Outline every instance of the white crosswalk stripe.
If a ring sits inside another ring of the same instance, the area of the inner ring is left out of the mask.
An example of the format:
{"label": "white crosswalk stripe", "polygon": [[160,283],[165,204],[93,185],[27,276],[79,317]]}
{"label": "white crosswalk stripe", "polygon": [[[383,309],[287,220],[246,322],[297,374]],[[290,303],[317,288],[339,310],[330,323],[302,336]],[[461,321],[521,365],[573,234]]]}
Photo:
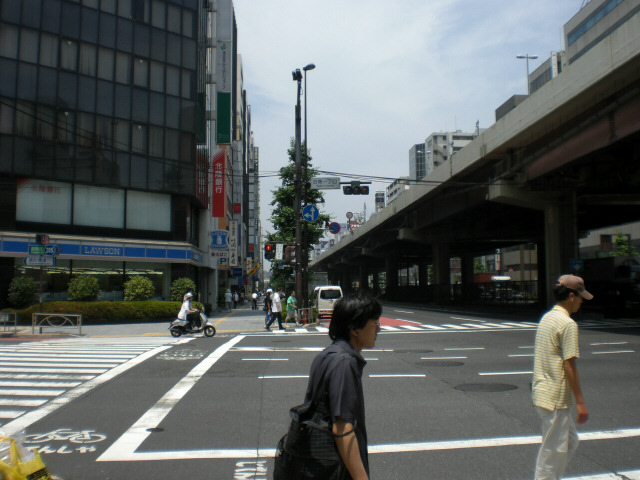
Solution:
{"label": "white crosswalk stripe", "polygon": [[181,342],[181,340],[155,337],[150,337],[145,339],[101,338],[66,339],[4,345],[0,346],[0,428],[37,408],[42,407],[53,399],[82,386],[85,383],[141,355],[156,349],[161,352],[169,344]]}
{"label": "white crosswalk stripe", "polygon": [[[384,319],[381,328],[382,332],[421,332],[432,331],[442,332],[471,331],[487,331],[528,330],[534,330],[538,327],[538,322],[524,321],[519,322],[507,321],[503,322],[497,321],[490,322],[480,321],[477,323],[463,323],[459,324],[445,323],[436,325],[430,324],[418,324],[414,322],[404,325],[384,325]],[[578,321],[579,328],[597,328],[616,327],[621,328],[639,326],[640,323],[634,320],[605,320],[601,321]],[[289,328],[281,332],[285,334],[293,334],[328,333],[329,329],[325,326],[321,325],[312,325],[307,327]]]}

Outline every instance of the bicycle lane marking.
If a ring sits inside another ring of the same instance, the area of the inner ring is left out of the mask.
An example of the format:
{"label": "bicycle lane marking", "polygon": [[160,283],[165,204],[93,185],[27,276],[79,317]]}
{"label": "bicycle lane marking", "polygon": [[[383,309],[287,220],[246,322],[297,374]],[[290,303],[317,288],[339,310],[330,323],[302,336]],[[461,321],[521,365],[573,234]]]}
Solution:
{"label": "bicycle lane marking", "polygon": [[[156,428],[177,404],[193,387],[212,366],[235,345],[245,338],[245,335],[238,335],[219,347],[197,365],[170,390],[150,409],[146,412],[95,461],[126,461],[143,460],[147,452],[139,453],[135,451],[146,439],[151,433],[151,429]],[[160,452],[163,459],[171,458],[171,452]],[[249,450],[247,456],[251,457],[255,456],[255,450]],[[158,456],[157,452],[151,452],[154,458]]]}
{"label": "bicycle lane marking", "polygon": [[2,428],[8,435],[14,435],[30,426],[61,407],[71,402],[85,393],[102,384],[109,381],[124,372],[134,367],[161,352],[176,345],[174,344],[160,346],[141,354],[134,358],[111,369],[94,378],[83,383],[61,395],[52,399],[40,408],[33,410],[22,415],[18,418],[2,426]]}

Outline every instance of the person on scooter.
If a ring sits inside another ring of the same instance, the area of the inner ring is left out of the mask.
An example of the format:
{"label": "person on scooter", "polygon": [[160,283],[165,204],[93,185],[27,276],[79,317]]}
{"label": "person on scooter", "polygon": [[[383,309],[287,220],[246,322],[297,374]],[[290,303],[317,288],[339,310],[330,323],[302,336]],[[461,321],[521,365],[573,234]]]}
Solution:
{"label": "person on scooter", "polygon": [[179,313],[178,318],[187,322],[186,328],[190,330],[192,329],[192,323],[189,317],[189,313],[197,313],[197,309],[192,309],[191,304],[191,300],[194,294],[188,291],[184,296],[184,300]]}

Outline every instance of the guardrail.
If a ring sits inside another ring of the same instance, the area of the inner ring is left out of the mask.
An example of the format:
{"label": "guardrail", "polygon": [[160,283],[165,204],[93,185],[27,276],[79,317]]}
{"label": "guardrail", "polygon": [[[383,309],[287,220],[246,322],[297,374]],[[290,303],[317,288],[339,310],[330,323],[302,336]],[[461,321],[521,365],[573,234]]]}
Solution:
{"label": "guardrail", "polygon": [[82,324],[82,314],[52,313],[32,313],[32,334],[34,333],[37,326],[39,329],[39,333],[42,333],[42,329],[48,327],[53,327],[60,328],[58,327],[79,328],[79,334],[81,334]]}
{"label": "guardrail", "polygon": [[17,321],[18,317],[17,312],[0,312],[0,323],[2,324],[2,328],[0,332],[6,333],[11,331],[11,317],[13,317],[13,333],[15,334],[17,331]]}

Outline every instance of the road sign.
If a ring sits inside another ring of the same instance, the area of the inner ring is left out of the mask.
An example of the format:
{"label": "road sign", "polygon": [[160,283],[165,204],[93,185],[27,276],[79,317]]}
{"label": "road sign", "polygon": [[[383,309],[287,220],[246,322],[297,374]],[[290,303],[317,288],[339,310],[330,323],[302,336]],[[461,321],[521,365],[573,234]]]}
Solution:
{"label": "road sign", "polygon": [[29,266],[41,266],[52,267],[56,265],[56,260],[54,256],[44,256],[39,256],[24,257],[24,265]]}
{"label": "road sign", "polygon": [[45,255],[45,245],[29,245],[29,255]]}
{"label": "road sign", "polygon": [[328,189],[340,189],[340,179],[335,177],[313,177],[311,180],[311,189],[325,190]]}
{"label": "road sign", "polygon": [[335,234],[339,233],[340,231],[340,224],[336,222],[332,222],[329,226],[329,229],[330,233]]}
{"label": "road sign", "polygon": [[351,219],[353,217],[353,213],[349,211],[349,212],[346,213],[346,217],[347,219]]}
{"label": "road sign", "polygon": [[278,243],[276,244],[275,255],[275,259],[278,260],[282,260],[283,258],[284,246],[282,243]]}
{"label": "road sign", "polygon": [[50,256],[55,256],[59,255],[60,251],[60,249],[58,245],[45,245],[45,255]]}
{"label": "road sign", "polygon": [[305,220],[309,222],[312,222],[318,219],[319,215],[319,209],[313,205],[306,205],[303,210],[303,211],[302,215]]}

